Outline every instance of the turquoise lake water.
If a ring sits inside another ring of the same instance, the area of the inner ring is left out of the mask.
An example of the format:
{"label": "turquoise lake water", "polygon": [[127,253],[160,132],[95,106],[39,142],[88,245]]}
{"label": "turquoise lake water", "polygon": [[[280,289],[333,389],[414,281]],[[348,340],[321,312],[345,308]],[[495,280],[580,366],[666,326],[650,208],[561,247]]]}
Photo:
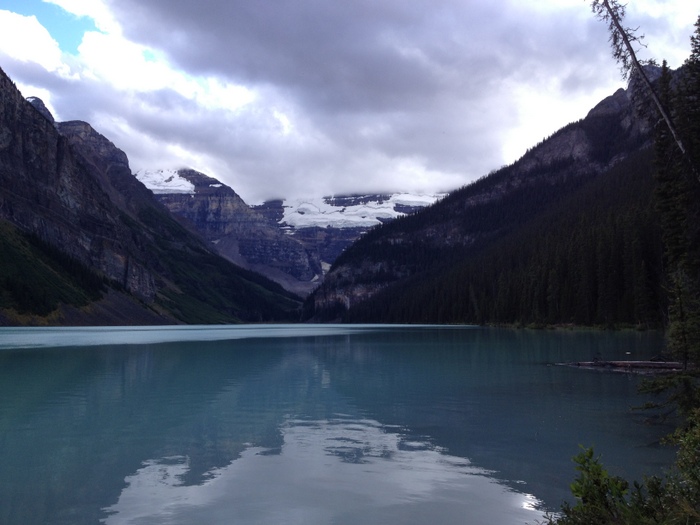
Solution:
{"label": "turquoise lake water", "polygon": [[276,325],[264,326],[117,328],[0,328],[0,523],[5,524],[495,524],[532,524],[569,497],[568,486],[575,474],[571,459],[581,445],[594,446],[611,472],[634,480],[646,473],[658,473],[673,460],[673,451],[658,445],[659,437],[670,429],[647,424],[645,415],[629,410],[643,401],[636,393],[638,377],[558,366],[553,363],[579,360],[627,358],[645,359],[661,352],[663,335],[651,332],[537,331],[460,327]]}

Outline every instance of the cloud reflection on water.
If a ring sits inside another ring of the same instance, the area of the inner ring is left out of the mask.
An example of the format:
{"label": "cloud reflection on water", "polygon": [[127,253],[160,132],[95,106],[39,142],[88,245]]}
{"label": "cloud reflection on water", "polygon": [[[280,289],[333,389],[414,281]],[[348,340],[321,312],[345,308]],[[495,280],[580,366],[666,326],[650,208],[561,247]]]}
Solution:
{"label": "cloud reflection on water", "polygon": [[126,485],[116,504],[103,510],[110,514],[103,522],[107,525],[119,525],[139,523],[315,523],[402,523],[464,523],[467,516],[471,524],[524,523],[539,519],[538,500],[532,495],[515,491],[499,483],[489,471],[473,466],[467,459],[450,455],[432,443],[407,436],[400,428],[383,426],[377,421],[339,415],[327,420],[286,419],[281,429],[284,441],[281,449],[272,450],[251,446],[226,467],[214,469],[202,484],[186,485],[183,480],[189,468],[188,457],[178,456],[148,461],[136,472],[125,479]]}

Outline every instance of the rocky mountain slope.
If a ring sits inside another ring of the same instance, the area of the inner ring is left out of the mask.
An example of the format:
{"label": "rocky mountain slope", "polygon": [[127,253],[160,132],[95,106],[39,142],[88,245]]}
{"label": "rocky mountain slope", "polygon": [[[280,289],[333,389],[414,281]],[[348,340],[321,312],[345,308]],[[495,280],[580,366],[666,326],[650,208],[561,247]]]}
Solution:
{"label": "rocky mountain slope", "polygon": [[[563,128],[530,150],[519,160],[451,194],[423,211],[371,230],[337,259],[322,285],[307,302],[307,315],[318,320],[342,319],[367,320],[363,315],[353,316],[352,311],[360,311],[368,300],[380,294],[384,302],[372,309],[374,322],[386,321],[390,304],[401,304],[419,313],[426,296],[416,294],[412,284],[428,275],[456,276],[456,268],[464,267],[467,260],[569,198],[573,198],[586,185],[650,144],[649,129],[643,120],[637,117],[628,92],[621,89],[593,108],[585,118]],[[439,322],[437,314],[423,318],[405,314],[392,317],[390,321]],[[464,303],[474,302],[468,288],[459,292]],[[479,321],[465,317],[450,322]],[[451,288],[462,289],[456,281]]]}
{"label": "rocky mountain slope", "polygon": [[[82,323],[224,322],[293,319],[298,303],[278,286],[262,277],[228,263],[212,252],[206,244],[180,224],[154,199],[153,194],[132,176],[126,155],[85,122],[55,123],[39,99],[25,100],[9,78],[0,69],[0,219],[4,245],[12,248],[12,255],[3,258],[0,286],[0,319],[12,323]],[[119,312],[130,312],[119,319],[113,314],[115,304],[121,304]]]}
{"label": "rocky mountain slope", "polygon": [[288,290],[306,296],[317,284],[322,272],[318,255],[306,249],[302,243],[287,235],[275,224],[249,206],[229,187],[210,177],[191,169],[181,169],[172,171],[144,171],[136,173],[136,177],[154,192],[157,199],[176,216],[186,219],[222,256],[243,267],[258,272],[279,283]]}

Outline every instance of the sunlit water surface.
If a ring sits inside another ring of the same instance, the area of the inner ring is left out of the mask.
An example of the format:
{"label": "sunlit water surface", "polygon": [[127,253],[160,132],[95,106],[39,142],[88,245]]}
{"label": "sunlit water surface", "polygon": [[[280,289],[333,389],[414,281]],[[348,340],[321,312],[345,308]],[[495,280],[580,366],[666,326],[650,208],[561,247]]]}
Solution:
{"label": "sunlit water surface", "polygon": [[663,344],[660,334],[512,330],[465,327],[303,326],[274,325],[233,327],[0,329],[0,522],[4,524],[426,524],[533,524],[569,496],[567,488],[575,474],[571,458],[582,445],[594,445],[612,473],[639,480],[644,473],[660,473],[674,453],[657,444],[666,429],[646,424],[644,416],[629,410],[643,401],[636,393],[638,377],[556,366],[552,363],[596,358],[646,358],[658,354]]}

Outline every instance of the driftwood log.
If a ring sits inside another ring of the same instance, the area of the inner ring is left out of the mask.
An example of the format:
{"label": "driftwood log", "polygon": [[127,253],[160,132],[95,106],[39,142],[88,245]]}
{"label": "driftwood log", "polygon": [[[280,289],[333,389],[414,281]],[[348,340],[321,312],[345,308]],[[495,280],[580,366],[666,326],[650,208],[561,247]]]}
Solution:
{"label": "driftwood log", "polygon": [[683,368],[681,362],[665,361],[645,361],[617,360],[613,361],[597,360],[592,361],[582,361],[563,363],[557,363],[557,365],[583,368],[588,369],[611,371],[628,373],[649,374],[668,373],[682,371]]}

